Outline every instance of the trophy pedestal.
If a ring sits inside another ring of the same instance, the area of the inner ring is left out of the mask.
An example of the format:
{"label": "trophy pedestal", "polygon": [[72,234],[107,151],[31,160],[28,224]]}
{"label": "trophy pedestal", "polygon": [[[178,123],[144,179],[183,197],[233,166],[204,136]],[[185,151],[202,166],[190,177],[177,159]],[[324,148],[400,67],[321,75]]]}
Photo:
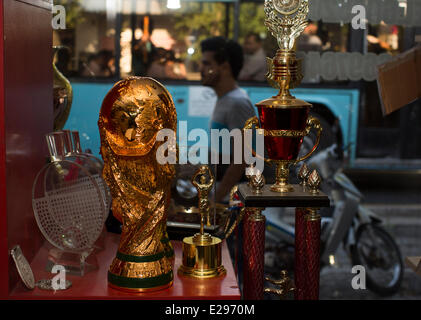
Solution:
{"label": "trophy pedestal", "polygon": [[286,193],[293,192],[294,190],[293,186],[288,184],[283,185],[277,184],[275,184],[271,186],[271,191],[281,193]]}
{"label": "trophy pedestal", "polygon": [[71,275],[83,276],[87,273],[91,271],[97,270],[99,268],[97,258],[96,260],[96,255],[92,253],[93,249],[88,250],[81,253],[77,253],[64,251],[56,248],[51,248],[49,251],[48,258],[46,266],[46,271],[52,272],[54,266],[59,265],[63,266],[68,274]]}
{"label": "trophy pedestal", "polygon": [[198,234],[194,236],[184,238],[183,243],[183,257],[182,264],[178,271],[179,275],[202,279],[218,277],[226,275],[226,271],[222,264],[221,253],[222,243],[221,239],[205,234],[205,241],[200,241]]}
{"label": "trophy pedestal", "polygon": [[283,194],[272,191],[270,185],[265,185],[259,194],[255,194],[247,184],[241,184],[238,189],[238,194],[246,209],[246,214],[244,218],[244,235],[242,244],[244,259],[244,290],[243,294],[245,299],[260,300],[264,295],[264,259],[265,237],[265,219],[261,212],[266,207],[296,207],[295,234],[295,265],[294,269],[295,295],[295,300],[317,300],[319,296],[320,237],[320,217],[317,213],[317,208],[330,206],[329,197],[321,192],[316,194],[306,191],[300,185],[293,185],[293,191]]}

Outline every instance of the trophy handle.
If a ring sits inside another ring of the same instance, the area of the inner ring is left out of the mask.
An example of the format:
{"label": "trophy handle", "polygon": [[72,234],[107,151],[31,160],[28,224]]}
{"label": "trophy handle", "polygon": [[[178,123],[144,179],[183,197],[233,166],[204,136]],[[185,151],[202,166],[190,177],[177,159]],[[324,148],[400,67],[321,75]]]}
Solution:
{"label": "trophy handle", "polygon": [[306,131],[306,135],[308,135],[312,127],[313,128],[317,130],[317,135],[315,144],[311,151],[307,154],[299,159],[295,160],[295,164],[299,162],[303,161],[310,157],[315,151],[319,145],[322,132],[323,129],[320,122],[317,118],[309,116],[309,117],[307,121],[307,125],[305,131]]}
{"label": "trophy handle", "polygon": [[[257,117],[255,116],[246,121],[244,126],[243,131],[249,129],[253,129],[253,125],[254,126],[258,129],[262,129],[259,126],[259,121]],[[267,159],[257,154],[249,144],[248,141],[243,140],[245,141],[245,146],[247,146],[251,152],[254,157],[257,157],[264,161],[270,165],[274,162],[269,159]]]}
{"label": "trophy handle", "polygon": [[249,129],[253,129],[253,125],[254,125],[259,129],[260,129],[259,126],[259,121],[257,117],[255,116],[251,118],[246,121],[244,126],[243,130]]}

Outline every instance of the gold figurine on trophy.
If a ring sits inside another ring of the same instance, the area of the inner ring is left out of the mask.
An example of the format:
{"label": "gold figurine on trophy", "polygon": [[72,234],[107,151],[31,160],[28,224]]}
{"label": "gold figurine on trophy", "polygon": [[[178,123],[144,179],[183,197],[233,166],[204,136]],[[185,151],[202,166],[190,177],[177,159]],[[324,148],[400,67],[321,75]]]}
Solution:
{"label": "gold figurine on trophy", "polygon": [[167,211],[169,203],[171,181],[176,173],[172,164],[159,164],[156,157],[157,149],[163,144],[156,139],[159,130],[166,128],[176,132],[177,122],[176,110],[170,94],[160,83],[150,78],[131,77],[115,84],[103,101],[98,122],[101,140],[101,154],[104,160],[103,176],[109,187],[112,195],[112,210],[115,217],[122,222],[122,232],[117,254],[109,268],[108,279],[110,287],[132,292],[143,292],[161,289],[171,286],[173,279],[172,265],[174,254],[166,232]]}
{"label": "gold figurine on trophy", "polygon": [[[210,226],[210,209],[208,197],[209,197],[209,193],[214,183],[214,178],[212,173],[207,166],[201,166],[192,179],[192,184],[196,187],[198,191],[199,203],[199,209],[201,216],[201,225],[200,234],[204,234],[204,220],[206,215],[207,222],[207,226]],[[208,180],[207,177],[207,172],[208,173]]]}
{"label": "gold figurine on trophy", "polygon": [[[268,60],[268,71],[267,78],[270,85],[280,90],[277,95],[256,104],[260,118],[255,117],[250,119],[246,122],[245,129],[251,129],[259,126],[264,130],[265,144],[269,158],[264,161],[277,164],[276,183],[269,188],[275,192],[285,193],[293,191],[293,187],[288,183],[289,171],[290,166],[306,159],[316,150],[320,140],[322,128],[318,119],[308,115],[312,105],[291,95],[290,90],[298,86],[303,78],[301,71],[301,61],[296,58],[295,49],[296,40],[307,26],[308,4],[308,0],[265,0],[264,9],[266,15],[265,24],[271,33],[277,40],[279,48],[274,58]],[[297,159],[304,137],[310,133],[312,127],[318,132],[314,148],[306,155],[301,158]]]}
{"label": "gold figurine on trophy", "polygon": [[191,237],[184,238],[183,243],[183,255],[182,264],[177,272],[181,275],[197,278],[210,278],[225,275],[226,271],[222,264],[221,252],[222,240],[204,232],[205,218],[206,216],[208,225],[210,224],[210,206],[208,197],[215,180],[213,174],[208,166],[202,165],[192,178],[192,184],[197,188],[199,197],[199,208],[201,217],[200,232]]}

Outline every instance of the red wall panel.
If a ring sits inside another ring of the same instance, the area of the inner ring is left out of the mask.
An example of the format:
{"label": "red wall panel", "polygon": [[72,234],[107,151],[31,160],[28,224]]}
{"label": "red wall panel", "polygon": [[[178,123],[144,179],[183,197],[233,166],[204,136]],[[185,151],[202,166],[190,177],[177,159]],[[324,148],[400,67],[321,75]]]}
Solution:
{"label": "red wall panel", "polygon": [[[3,12],[2,23],[4,36],[3,51],[2,75],[4,96],[2,116],[5,122],[0,125],[1,132],[0,137],[6,143],[2,145],[3,155],[0,150],[0,169],[5,170],[5,182],[6,190],[0,190],[6,193],[6,198],[1,201],[1,209],[6,208],[6,215],[2,212],[1,223],[2,227],[1,246],[1,272],[8,264],[9,291],[16,284],[17,276],[12,260],[4,251],[4,225],[7,221],[7,250],[18,244],[30,262],[41,245],[43,240],[35,221],[32,209],[31,195],[33,182],[37,173],[46,162],[47,151],[44,135],[52,130],[53,124],[52,87],[52,44],[51,11],[42,6],[14,0],[4,0],[3,5]],[[4,279],[2,278],[0,285],[4,291]]]}
{"label": "red wall panel", "polygon": [[[6,155],[5,140],[5,133],[4,128],[5,124],[4,119],[4,92],[3,51],[3,42],[0,40],[0,297],[5,297],[8,292],[9,275],[8,274],[8,258],[7,251],[8,247],[7,234],[7,219],[6,196],[6,176],[5,159]],[[0,2],[0,39],[3,39],[3,2]]]}

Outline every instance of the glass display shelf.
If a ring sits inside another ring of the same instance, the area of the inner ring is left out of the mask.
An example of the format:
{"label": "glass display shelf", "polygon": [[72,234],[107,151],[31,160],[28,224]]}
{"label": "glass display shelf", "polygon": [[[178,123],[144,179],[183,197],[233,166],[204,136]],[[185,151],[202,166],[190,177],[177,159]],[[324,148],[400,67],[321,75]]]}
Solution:
{"label": "glass display shelf", "polygon": [[[35,299],[88,300],[103,299],[152,300],[201,300],[205,299],[214,300],[240,300],[241,296],[234,271],[226,242],[223,240],[222,253],[222,261],[227,271],[227,276],[220,278],[208,279],[200,280],[178,276],[177,271],[182,261],[182,241],[172,241],[175,253],[174,280],[173,286],[165,290],[147,293],[140,293],[132,294],[110,288],[107,281],[107,274],[109,266],[116,253],[119,241],[119,235],[106,232],[104,240],[104,250],[97,252],[96,257],[99,269],[87,273],[82,277],[78,276],[66,275],[66,280],[72,281],[72,287],[66,290],[58,291],[52,291],[42,290],[37,287],[33,290],[28,290],[20,280],[12,290],[9,295],[9,299],[30,300]],[[45,271],[45,261],[47,260],[48,248],[44,245],[40,249],[30,264],[34,274],[36,281],[42,279],[51,279],[57,275]]]}

